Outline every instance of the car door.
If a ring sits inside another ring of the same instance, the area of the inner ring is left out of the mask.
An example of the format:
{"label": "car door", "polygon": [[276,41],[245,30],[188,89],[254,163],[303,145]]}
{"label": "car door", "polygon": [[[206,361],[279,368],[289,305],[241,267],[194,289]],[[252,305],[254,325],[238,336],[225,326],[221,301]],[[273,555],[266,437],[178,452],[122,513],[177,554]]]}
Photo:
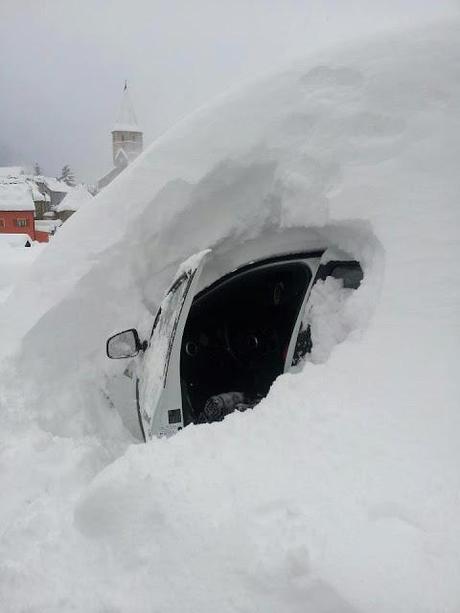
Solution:
{"label": "car door", "polygon": [[202,270],[211,250],[207,250],[193,256],[181,265],[174,281],[158,309],[148,347],[141,364],[137,385],[137,394],[139,418],[145,441],[155,436],[171,436],[184,426],[182,406],[180,372],[180,355],[182,334]]}
{"label": "car door", "polygon": [[344,289],[357,290],[363,278],[363,273],[360,263],[351,259],[349,255],[334,249],[327,249],[323,254],[320,260],[316,260],[317,268],[316,273],[307,291],[294,328],[288,353],[286,357],[285,372],[296,366],[305,356],[311,352],[312,348],[311,330],[309,320],[309,302],[313,287],[319,281],[324,281],[329,277],[340,280]]}

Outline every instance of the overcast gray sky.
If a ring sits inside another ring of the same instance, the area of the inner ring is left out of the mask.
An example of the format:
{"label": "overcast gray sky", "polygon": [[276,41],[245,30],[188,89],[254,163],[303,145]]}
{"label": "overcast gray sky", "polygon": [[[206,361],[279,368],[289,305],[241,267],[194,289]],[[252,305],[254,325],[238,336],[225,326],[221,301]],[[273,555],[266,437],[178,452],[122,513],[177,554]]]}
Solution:
{"label": "overcast gray sky", "polygon": [[382,30],[409,25],[458,13],[459,0],[48,0],[0,0],[0,165],[39,162],[44,173],[56,175],[64,164],[70,164],[80,180],[94,181],[111,167],[110,131],[118,111],[124,79],[128,80],[135,109],[147,144],[182,117],[221,92],[299,55],[306,55],[319,47]]}

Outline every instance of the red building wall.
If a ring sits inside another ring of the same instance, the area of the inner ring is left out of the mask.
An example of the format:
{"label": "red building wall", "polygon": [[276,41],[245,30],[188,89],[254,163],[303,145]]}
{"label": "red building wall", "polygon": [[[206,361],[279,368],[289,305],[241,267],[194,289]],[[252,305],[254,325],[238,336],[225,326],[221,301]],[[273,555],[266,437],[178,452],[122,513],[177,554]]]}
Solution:
{"label": "red building wall", "polygon": [[39,242],[49,242],[49,235],[47,232],[38,230],[35,230],[35,240]]}
{"label": "red building wall", "polygon": [[[35,224],[33,211],[0,211],[0,233],[11,233],[28,234],[32,240],[36,240]],[[26,225],[21,225],[24,219]]]}

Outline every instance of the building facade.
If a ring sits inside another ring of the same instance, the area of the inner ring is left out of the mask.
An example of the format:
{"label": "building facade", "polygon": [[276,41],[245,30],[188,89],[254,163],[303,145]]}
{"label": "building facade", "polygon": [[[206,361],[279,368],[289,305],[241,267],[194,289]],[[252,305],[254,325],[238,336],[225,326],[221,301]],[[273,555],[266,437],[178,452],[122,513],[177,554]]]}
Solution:
{"label": "building facade", "polygon": [[34,181],[42,194],[46,201],[46,207],[45,205],[42,217],[45,212],[55,209],[72,189],[73,188],[64,182],[51,177],[35,176]]}
{"label": "building facade", "polygon": [[10,178],[0,183],[0,234],[9,235],[28,235],[32,241],[48,242],[49,234],[36,227],[36,210],[31,188],[29,182],[21,179],[16,179]]}
{"label": "building facade", "polygon": [[36,240],[35,233],[35,226],[34,211],[27,210],[17,211],[0,210],[0,232],[7,234],[28,234],[32,240]]}
{"label": "building facade", "polygon": [[7,234],[27,234],[32,240],[36,240],[35,223],[35,207],[29,187],[24,183],[17,183],[11,182],[0,184],[0,233]]}

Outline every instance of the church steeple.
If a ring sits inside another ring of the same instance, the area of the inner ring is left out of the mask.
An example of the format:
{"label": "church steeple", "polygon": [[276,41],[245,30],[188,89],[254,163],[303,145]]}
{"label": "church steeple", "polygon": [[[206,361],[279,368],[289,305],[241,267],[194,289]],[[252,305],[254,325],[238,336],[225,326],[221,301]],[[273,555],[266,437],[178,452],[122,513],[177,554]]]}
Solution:
{"label": "church steeple", "polygon": [[127,82],[125,81],[120,108],[117,120],[112,130],[113,158],[114,165],[118,167],[127,165],[141,153],[143,149],[143,134],[138,125],[133,106],[129,95]]}

